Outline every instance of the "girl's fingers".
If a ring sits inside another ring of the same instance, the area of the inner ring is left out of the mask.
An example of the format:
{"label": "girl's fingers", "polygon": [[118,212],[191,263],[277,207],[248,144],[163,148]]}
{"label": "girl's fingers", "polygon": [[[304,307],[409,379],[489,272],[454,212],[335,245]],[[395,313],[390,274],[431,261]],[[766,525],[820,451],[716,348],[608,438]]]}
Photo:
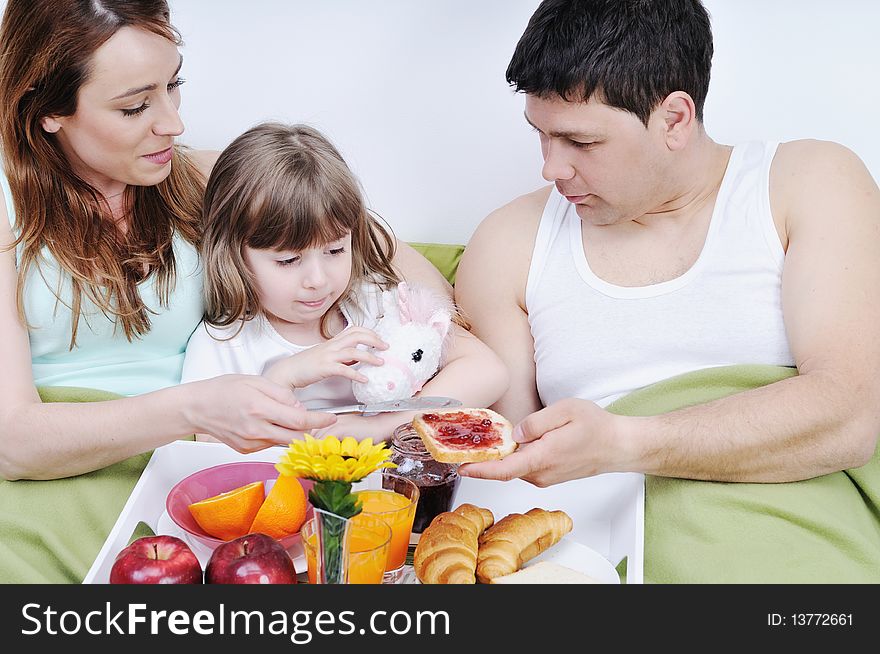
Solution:
{"label": "girl's fingers", "polygon": [[383,351],[389,347],[374,331],[360,327],[353,327],[344,331],[332,340],[347,346],[357,345],[359,344],[377,348]]}
{"label": "girl's fingers", "polygon": [[343,363],[334,368],[334,376],[338,376],[350,379],[350,380],[361,383],[365,383],[368,381],[366,377],[355,369]]}
{"label": "girl's fingers", "polygon": [[384,360],[374,354],[367,351],[354,348],[349,348],[339,352],[338,361],[347,365],[352,365],[357,362],[364,363],[376,366],[384,365]]}

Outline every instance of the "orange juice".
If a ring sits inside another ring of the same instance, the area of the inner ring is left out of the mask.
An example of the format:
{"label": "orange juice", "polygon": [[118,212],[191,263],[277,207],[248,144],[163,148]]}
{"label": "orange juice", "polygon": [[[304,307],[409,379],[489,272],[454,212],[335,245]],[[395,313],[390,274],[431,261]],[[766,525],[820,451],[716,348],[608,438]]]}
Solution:
{"label": "orange juice", "polygon": [[390,526],[392,534],[388,555],[386,570],[396,570],[404,564],[408,550],[411,531],[418,497],[410,498],[400,493],[384,490],[363,490],[355,493],[362,503],[362,513],[352,519],[356,524],[359,516],[367,516],[380,517]]}
{"label": "orange juice", "polygon": [[[355,524],[349,537],[349,564],[348,583],[353,584],[381,584],[387,558],[388,544],[388,532],[382,533],[375,529],[360,529]],[[316,584],[316,536],[313,532],[311,522],[308,527],[303,529],[303,542],[307,563],[308,580],[310,584]]]}

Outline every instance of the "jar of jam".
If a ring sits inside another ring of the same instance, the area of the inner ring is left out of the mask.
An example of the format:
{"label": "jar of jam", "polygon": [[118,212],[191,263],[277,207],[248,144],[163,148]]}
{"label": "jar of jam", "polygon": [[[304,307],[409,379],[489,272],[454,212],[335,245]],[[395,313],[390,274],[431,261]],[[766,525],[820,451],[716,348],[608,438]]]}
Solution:
{"label": "jar of jam", "polygon": [[434,460],[425,448],[421,438],[409,422],[396,427],[393,433],[391,462],[397,464],[397,468],[392,470],[395,474],[409,478],[419,487],[419,497],[412,532],[421,534],[437,515],[451,510],[460,479],[456,464],[441,463]]}

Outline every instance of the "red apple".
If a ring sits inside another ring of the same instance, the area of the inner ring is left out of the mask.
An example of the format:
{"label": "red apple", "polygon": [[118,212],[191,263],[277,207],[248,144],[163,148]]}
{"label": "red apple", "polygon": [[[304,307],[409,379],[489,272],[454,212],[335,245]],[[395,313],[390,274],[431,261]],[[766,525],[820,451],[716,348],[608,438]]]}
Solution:
{"label": "red apple", "polygon": [[260,533],[252,533],[219,545],[214,551],[205,569],[205,582],[211,584],[296,584],[296,573],[292,560],[281,543],[268,535]]}
{"label": "red apple", "polygon": [[202,568],[196,556],[185,542],[176,537],[167,535],[140,537],[118,553],[110,573],[110,584],[202,584]]}

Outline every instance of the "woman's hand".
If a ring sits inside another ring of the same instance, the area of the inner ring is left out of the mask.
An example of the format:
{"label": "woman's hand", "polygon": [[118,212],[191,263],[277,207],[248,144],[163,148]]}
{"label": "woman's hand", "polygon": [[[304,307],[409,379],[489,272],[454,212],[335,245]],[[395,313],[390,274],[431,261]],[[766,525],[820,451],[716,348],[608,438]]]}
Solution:
{"label": "woman's hand", "polygon": [[333,414],[308,411],[297,401],[290,388],[286,388],[257,375],[225,375],[185,385],[189,387],[189,401],[183,411],[194,433],[207,434],[243,453],[253,452],[275,445],[285,445],[295,438],[302,438],[303,432],[317,430],[332,425],[337,419]]}
{"label": "woman's hand", "polygon": [[389,346],[373,331],[363,327],[349,327],[336,336],[325,342],[314,346],[309,349],[276,362],[263,373],[265,377],[279,384],[293,388],[303,388],[324,379],[335,376],[343,377],[353,381],[364,383],[368,380],[351,366],[356,363],[365,363],[377,366],[382,365],[385,361],[358,345],[384,350]]}

